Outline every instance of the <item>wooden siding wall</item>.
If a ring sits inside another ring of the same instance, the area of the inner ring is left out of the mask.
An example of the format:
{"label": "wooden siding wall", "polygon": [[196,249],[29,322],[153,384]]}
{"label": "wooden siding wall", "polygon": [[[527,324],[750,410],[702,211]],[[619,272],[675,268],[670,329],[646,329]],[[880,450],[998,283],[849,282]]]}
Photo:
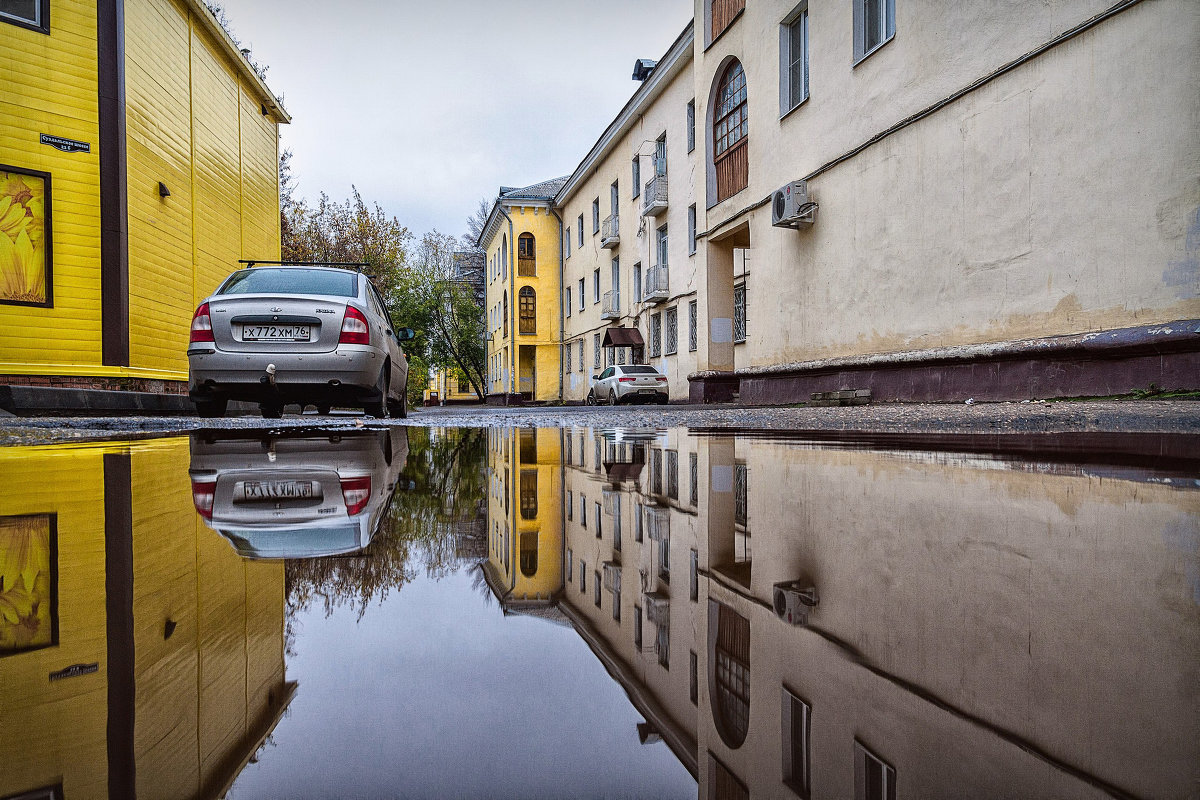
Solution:
{"label": "wooden siding wall", "polygon": [[710,41],[715,40],[745,7],[745,0],[711,0],[711,32]]}
{"label": "wooden siding wall", "polygon": [[[99,168],[96,12],[94,3],[54,3],[50,13],[51,31],[49,35],[8,24],[0,24],[0,163],[51,173],[52,203],[54,308],[40,308],[0,304],[0,372],[22,372],[28,364],[59,365],[101,364]],[[65,153],[39,142],[42,132],[91,143],[91,153]]]}
{"label": "wooden siding wall", "polygon": [[718,202],[725,200],[748,186],[748,151],[747,142],[743,139],[727,151],[715,164]]}
{"label": "wooden siding wall", "polygon": [[[245,258],[278,259],[280,250],[277,169],[277,126],[274,116],[264,115],[256,92],[228,61],[186,6],[176,0],[125,0],[128,187],[130,363],[128,367],[102,367],[99,232],[96,12],[93,4],[55,1],[52,6],[50,36],[0,23],[0,163],[50,172],[53,192],[54,308],[0,305],[0,374],[55,374],[186,379],[188,330],[194,306]],[[37,141],[41,132],[92,142],[92,153],[64,154]],[[159,197],[159,181],[168,186],[170,197]]]}

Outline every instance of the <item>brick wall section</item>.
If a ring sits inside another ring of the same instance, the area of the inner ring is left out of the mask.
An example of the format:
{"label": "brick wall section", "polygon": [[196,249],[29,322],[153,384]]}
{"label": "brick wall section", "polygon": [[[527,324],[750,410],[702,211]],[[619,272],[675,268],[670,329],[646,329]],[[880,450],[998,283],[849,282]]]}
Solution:
{"label": "brick wall section", "polygon": [[122,378],[75,376],[0,376],[0,384],[26,386],[144,392],[159,394],[184,395],[188,392],[186,381],[175,381],[139,378]]}

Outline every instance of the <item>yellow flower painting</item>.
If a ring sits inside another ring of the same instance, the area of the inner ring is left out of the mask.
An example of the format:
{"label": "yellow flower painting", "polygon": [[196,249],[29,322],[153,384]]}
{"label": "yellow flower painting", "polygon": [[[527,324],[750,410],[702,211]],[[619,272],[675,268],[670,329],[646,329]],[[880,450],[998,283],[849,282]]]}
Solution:
{"label": "yellow flower painting", "polygon": [[47,304],[47,277],[48,273],[46,223],[46,179],[40,176],[12,171],[0,166],[0,302],[39,304]]}
{"label": "yellow flower painting", "polygon": [[0,517],[0,656],[54,645],[54,593],[51,519],[49,515]]}

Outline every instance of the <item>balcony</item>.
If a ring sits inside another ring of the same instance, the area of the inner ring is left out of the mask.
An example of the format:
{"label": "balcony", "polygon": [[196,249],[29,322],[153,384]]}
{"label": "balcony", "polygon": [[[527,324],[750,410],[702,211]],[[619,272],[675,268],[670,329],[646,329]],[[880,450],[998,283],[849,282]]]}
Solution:
{"label": "balcony", "polygon": [[668,186],[667,176],[663,174],[657,176],[645,184],[643,195],[642,216],[656,216],[667,209]]}
{"label": "balcony", "polygon": [[620,319],[622,315],[620,309],[620,293],[612,290],[603,294],[601,308],[601,319],[610,320]]}
{"label": "balcony", "polygon": [[620,244],[619,227],[619,217],[615,214],[606,218],[602,223],[601,238],[601,247],[607,249],[614,249]]}
{"label": "balcony", "polygon": [[666,264],[652,266],[646,273],[645,280],[645,289],[643,295],[643,302],[659,304],[669,298],[668,268]]}
{"label": "balcony", "polygon": [[670,512],[668,508],[663,506],[652,506],[648,505],[643,507],[644,515],[644,528],[646,533],[652,541],[661,542],[670,538]]}

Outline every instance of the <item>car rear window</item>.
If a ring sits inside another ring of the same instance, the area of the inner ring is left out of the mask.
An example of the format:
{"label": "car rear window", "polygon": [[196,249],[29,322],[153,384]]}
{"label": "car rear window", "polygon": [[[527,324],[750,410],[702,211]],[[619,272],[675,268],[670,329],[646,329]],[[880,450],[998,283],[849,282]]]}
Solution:
{"label": "car rear window", "polygon": [[655,368],[648,366],[638,366],[626,366],[619,368],[626,374],[649,374],[654,375],[659,373]]}
{"label": "car rear window", "polygon": [[233,274],[218,294],[224,295],[235,294],[312,294],[351,297],[357,296],[357,275],[353,273],[328,270],[288,268],[284,269],[264,268],[249,268]]}

